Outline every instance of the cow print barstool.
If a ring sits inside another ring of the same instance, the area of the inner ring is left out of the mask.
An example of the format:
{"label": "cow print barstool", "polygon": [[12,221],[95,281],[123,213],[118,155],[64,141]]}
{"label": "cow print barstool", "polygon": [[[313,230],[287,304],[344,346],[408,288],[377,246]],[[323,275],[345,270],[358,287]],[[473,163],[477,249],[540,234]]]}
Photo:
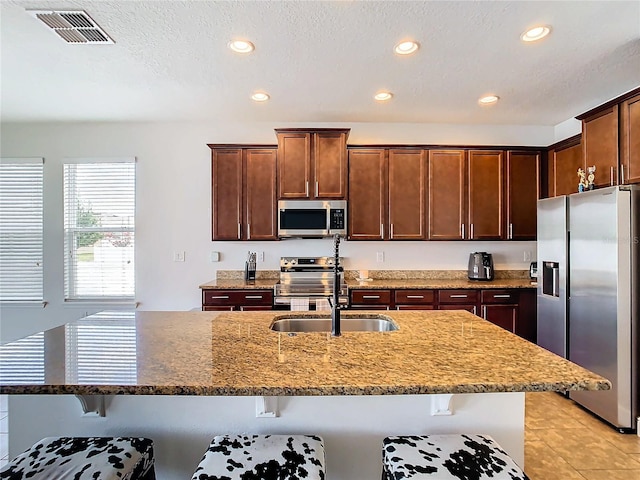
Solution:
{"label": "cow print barstool", "polygon": [[400,436],[387,437],[383,441],[383,480],[411,479],[416,480],[457,480],[461,479],[488,480],[528,480],[527,476],[489,435],[456,434],[448,435]]}
{"label": "cow print barstool", "polygon": [[79,480],[155,480],[153,444],[152,440],[145,438],[113,437],[47,437],[34,444],[30,449],[19,455],[0,470],[0,479],[17,480],[27,479],[32,480],[70,479]]}
{"label": "cow print barstool", "polygon": [[322,437],[309,435],[224,435],[214,437],[203,458],[192,476],[192,480],[226,479],[234,480],[325,480],[325,452]]}

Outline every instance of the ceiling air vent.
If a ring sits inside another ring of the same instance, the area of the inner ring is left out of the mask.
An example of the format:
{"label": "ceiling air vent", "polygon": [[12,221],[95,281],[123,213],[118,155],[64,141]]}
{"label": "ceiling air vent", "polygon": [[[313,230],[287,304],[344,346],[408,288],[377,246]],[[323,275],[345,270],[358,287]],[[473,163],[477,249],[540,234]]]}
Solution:
{"label": "ceiling air vent", "polygon": [[27,10],[28,13],[41,21],[67,43],[76,44],[113,44],[114,42],[101,27],[97,25],[85,11],[73,11]]}

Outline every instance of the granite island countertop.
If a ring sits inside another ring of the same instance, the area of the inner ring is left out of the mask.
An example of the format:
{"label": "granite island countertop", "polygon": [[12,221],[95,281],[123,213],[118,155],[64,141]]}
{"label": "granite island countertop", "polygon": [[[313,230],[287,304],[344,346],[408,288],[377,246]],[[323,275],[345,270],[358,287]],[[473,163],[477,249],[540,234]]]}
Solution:
{"label": "granite island countertop", "polygon": [[[43,378],[27,376],[25,363],[20,377],[12,378],[10,372],[0,378],[0,394],[99,394],[269,396],[382,395],[587,390],[605,390],[610,388],[609,381],[465,311],[389,311],[381,314],[392,319],[400,329],[390,332],[345,332],[339,338],[322,333],[303,333],[292,335],[271,331],[269,327],[275,317],[318,316],[315,312],[138,312],[129,314],[104,312],[49,330],[44,335],[43,363],[45,370]],[[121,352],[119,342],[126,337],[136,339],[127,356],[120,353],[129,369],[113,368],[99,359]],[[0,347],[3,362],[20,362],[21,346],[20,340]],[[82,333],[98,329],[104,342],[88,341],[82,345]],[[343,316],[382,315],[378,312],[343,312]],[[91,368],[91,360],[98,362],[99,368]]]}

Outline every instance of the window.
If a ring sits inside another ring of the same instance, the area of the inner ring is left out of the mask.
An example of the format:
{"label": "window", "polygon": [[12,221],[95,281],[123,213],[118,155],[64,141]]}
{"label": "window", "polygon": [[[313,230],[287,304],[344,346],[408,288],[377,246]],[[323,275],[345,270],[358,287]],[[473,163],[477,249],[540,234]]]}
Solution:
{"label": "window", "polygon": [[135,291],[134,280],[135,198],[135,159],[83,160],[67,160],[64,165],[64,222],[65,244],[65,300],[78,300],[133,299]]}
{"label": "window", "polygon": [[0,302],[27,302],[43,300],[43,158],[5,158],[0,160]]}

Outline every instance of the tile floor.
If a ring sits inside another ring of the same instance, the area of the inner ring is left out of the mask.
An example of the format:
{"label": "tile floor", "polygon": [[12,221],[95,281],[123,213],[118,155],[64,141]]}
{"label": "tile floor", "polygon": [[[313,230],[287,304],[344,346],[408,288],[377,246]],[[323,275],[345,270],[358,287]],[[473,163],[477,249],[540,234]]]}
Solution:
{"label": "tile floor", "polygon": [[[527,393],[526,398],[525,425],[525,471],[531,480],[640,480],[640,437],[633,434],[620,434],[568,399],[554,393]],[[8,454],[7,397],[0,394],[0,468],[6,463]]]}
{"label": "tile floor", "polygon": [[574,402],[557,393],[526,393],[525,426],[525,472],[533,480],[640,480],[640,437],[634,434],[621,434],[580,407]]}

